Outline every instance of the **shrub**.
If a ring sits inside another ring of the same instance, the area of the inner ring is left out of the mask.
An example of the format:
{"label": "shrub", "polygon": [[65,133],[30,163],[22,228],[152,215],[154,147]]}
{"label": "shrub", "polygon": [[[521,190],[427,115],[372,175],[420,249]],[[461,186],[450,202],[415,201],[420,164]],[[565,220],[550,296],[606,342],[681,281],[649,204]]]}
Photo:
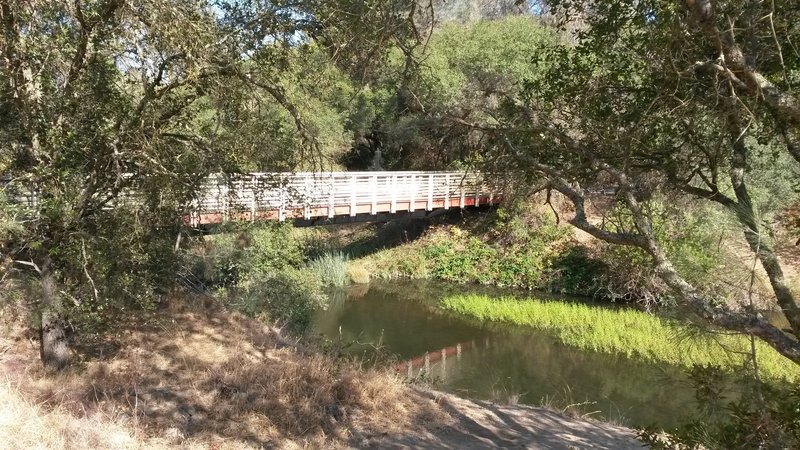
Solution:
{"label": "shrub", "polygon": [[[720,248],[720,238],[723,233],[742,235],[740,228],[727,213],[712,205],[688,201],[678,202],[663,194],[647,203],[654,223],[654,230],[659,241],[679,272],[691,283],[712,298],[731,301],[746,288],[740,281],[750,278],[747,274],[750,267],[742,263],[741,255],[736,255],[736,248]],[[605,243],[600,243],[598,257],[606,266],[600,280],[605,295],[611,298],[646,303],[668,303],[671,299],[671,292],[655,273],[651,258],[642,249]],[[633,228],[631,219],[615,208],[610,214],[615,217],[608,222],[616,224],[615,232]]]}
{"label": "shrub", "polygon": [[586,247],[570,247],[553,258],[551,262],[551,272],[548,282],[549,291],[576,295],[595,296],[601,288],[602,278],[607,269],[607,265],[601,261],[590,256]]}
{"label": "shrub", "polygon": [[295,236],[291,225],[267,222],[254,226],[249,224],[220,229],[221,233],[206,237],[202,244],[195,246],[188,257],[192,276],[207,286],[231,286],[248,279],[258,277],[265,273],[279,271],[289,267],[300,268],[304,262],[302,245]]}
{"label": "shrub", "polygon": [[304,331],[309,324],[314,310],[326,306],[327,298],[322,291],[322,284],[316,274],[306,271],[288,268],[281,271],[263,275],[257,279],[253,279],[243,284],[241,289],[234,301],[234,306],[244,314],[264,320],[278,322],[288,325],[293,331]]}
{"label": "shrub", "polygon": [[298,268],[302,265],[304,260],[302,246],[294,234],[292,225],[288,223],[266,222],[250,233],[250,242],[246,248],[244,265],[245,277],[249,274],[261,274],[290,267]]}

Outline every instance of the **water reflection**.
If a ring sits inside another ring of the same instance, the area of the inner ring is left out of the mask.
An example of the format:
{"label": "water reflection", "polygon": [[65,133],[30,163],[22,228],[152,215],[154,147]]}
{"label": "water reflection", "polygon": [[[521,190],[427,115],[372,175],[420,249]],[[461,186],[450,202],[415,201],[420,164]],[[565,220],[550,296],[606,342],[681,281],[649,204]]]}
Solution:
{"label": "water reflection", "polygon": [[445,294],[465,292],[469,287],[440,283],[403,281],[375,283],[332,295],[330,307],[315,316],[314,329],[330,338],[350,343],[347,353],[369,356],[381,347],[399,358],[396,368],[402,373],[438,380],[441,388],[467,396],[486,399],[517,397],[522,403],[538,404],[548,398],[559,404],[582,404],[583,411],[594,412],[598,418],[618,420],[634,426],[652,425],[670,427],[694,408],[694,392],[682,372],[674,368],[640,363],[623,357],[601,354],[565,346],[549,336],[526,329],[476,321],[452,315],[437,308],[436,304]]}

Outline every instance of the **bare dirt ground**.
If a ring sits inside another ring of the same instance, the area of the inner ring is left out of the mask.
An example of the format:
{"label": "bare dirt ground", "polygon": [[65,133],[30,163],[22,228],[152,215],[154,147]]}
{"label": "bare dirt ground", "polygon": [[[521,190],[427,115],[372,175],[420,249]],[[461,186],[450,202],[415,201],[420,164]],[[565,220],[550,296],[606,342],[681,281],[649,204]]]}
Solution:
{"label": "bare dirt ground", "polygon": [[521,405],[500,405],[490,402],[466,399],[434,391],[425,391],[423,396],[433,399],[455,422],[448,426],[432,430],[416,430],[405,435],[389,436],[366,443],[369,447],[382,448],[443,448],[452,449],[475,448],[545,449],[641,449],[645,446],[638,440],[632,430],[614,425],[572,418],[548,409]]}
{"label": "bare dirt ground", "polygon": [[337,360],[283,337],[278,331],[241,315],[218,309],[202,311],[162,311],[145,325],[123,327],[116,335],[97,337],[84,359],[66,373],[54,375],[41,372],[35,343],[19,328],[6,328],[0,340],[0,448],[196,448],[200,449],[253,448],[602,448],[613,449],[642,448],[633,431],[617,426],[571,418],[544,408],[499,405],[416,388],[386,370],[367,370]]}

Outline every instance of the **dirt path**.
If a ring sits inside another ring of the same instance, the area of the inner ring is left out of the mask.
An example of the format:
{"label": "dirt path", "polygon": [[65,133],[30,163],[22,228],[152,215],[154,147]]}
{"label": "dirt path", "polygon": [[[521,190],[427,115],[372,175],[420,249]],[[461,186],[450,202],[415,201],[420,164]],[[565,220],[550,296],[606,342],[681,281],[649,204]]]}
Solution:
{"label": "dirt path", "polygon": [[471,448],[548,449],[645,449],[632,430],[614,425],[572,418],[547,409],[521,405],[507,406],[484,401],[470,400],[435,391],[420,391],[421,396],[432,399],[454,420],[453,424],[434,430],[412,431],[408,434],[389,436],[362,442],[358,447],[399,449],[422,448],[460,449]]}

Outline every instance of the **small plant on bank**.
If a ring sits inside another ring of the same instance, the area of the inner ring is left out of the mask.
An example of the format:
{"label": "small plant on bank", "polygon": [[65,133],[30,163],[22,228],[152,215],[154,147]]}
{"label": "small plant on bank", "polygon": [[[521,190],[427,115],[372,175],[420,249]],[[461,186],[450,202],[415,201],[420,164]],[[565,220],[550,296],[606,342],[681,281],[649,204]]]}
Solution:
{"label": "small plant on bank", "polygon": [[325,254],[309,262],[308,268],[317,275],[324,285],[336,287],[343,287],[350,283],[350,277],[348,273],[348,261],[346,255],[340,252],[334,252]]}
{"label": "small plant on bank", "polygon": [[349,264],[347,268],[347,273],[349,278],[352,283],[357,284],[366,284],[370,282],[370,273],[363,265],[359,264]]}

